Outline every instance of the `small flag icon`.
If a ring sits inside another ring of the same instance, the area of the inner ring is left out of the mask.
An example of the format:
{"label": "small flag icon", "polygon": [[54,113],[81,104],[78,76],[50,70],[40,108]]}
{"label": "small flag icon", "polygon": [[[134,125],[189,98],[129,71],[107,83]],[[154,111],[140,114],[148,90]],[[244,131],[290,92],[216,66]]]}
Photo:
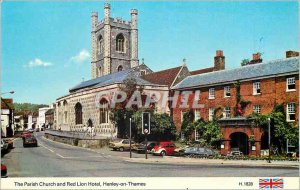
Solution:
{"label": "small flag icon", "polygon": [[262,178],[260,179],[259,180],[259,188],[262,189],[283,189],[284,183],[283,178]]}

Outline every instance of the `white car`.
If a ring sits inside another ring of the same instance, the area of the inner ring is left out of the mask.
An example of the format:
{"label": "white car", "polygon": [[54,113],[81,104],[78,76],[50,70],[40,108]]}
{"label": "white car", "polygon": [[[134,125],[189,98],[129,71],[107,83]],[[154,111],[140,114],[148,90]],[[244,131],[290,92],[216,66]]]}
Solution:
{"label": "white car", "polygon": [[5,140],[1,139],[1,152],[4,151],[6,151],[8,147],[8,144],[3,141]]}

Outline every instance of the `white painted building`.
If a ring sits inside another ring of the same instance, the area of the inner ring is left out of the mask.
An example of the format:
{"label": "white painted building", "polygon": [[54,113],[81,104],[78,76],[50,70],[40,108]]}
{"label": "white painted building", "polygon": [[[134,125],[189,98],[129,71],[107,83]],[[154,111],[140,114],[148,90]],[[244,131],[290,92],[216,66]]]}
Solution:
{"label": "white painted building", "polygon": [[43,108],[39,108],[39,111],[37,121],[37,127],[40,128],[41,128],[46,125],[45,113],[51,108],[49,107],[45,107]]}

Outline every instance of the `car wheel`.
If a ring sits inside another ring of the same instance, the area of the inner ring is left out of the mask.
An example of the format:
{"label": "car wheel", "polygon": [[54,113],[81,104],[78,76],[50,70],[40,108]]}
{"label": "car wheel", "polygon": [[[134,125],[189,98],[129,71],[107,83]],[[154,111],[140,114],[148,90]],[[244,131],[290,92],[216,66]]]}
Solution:
{"label": "car wheel", "polygon": [[122,152],[125,150],[123,149],[125,148],[121,147],[118,149]]}
{"label": "car wheel", "polygon": [[161,151],[160,155],[163,156],[167,155],[166,154],[166,152],[165,151]]}

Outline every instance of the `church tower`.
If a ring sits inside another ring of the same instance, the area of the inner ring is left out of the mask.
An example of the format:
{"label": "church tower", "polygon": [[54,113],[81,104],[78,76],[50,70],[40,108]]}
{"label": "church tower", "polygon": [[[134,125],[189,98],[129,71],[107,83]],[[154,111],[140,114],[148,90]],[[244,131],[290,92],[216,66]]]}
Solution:
{"label": "church tower", "polygon": [[137,17],[138,13],[136,9],[131,9],[131,21],[125,21],[120,18],[110,18],[110,5],[106,3],[104,6],[104,19],[98,22],[98,13],[94,12],[92,14],[92,30],[91,34],[92,38],[92,60],[91,64],[92,72],[92,77],[93,79],[101,76],[138,66],[139,62],[138,57],[138,34]]}

